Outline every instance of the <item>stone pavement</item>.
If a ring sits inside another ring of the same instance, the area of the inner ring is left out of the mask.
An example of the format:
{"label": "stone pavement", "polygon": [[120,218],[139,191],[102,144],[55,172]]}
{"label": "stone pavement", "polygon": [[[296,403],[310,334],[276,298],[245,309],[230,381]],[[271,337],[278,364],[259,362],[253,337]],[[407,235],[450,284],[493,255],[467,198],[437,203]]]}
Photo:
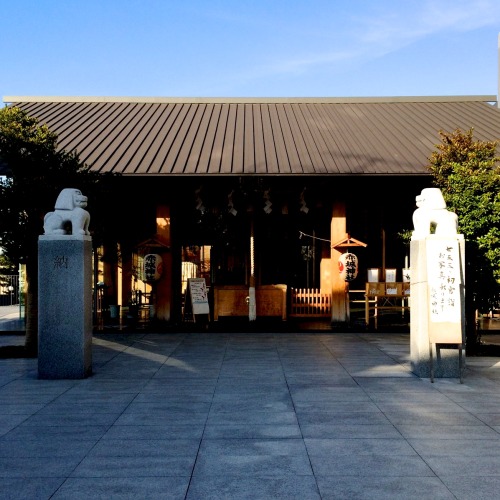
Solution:
{"label": "stone pavement", "polygon": [[0,333],[7,331],[24,331],[24,321],[20,319],[20,305],[13,305],[11,306],[0,306]]}
{"label": "stone pavement", "polygon": [[[102,333],[93,335],[93,376],[83,380],[37,380],[37,359],[0,359],[0,498],[39,499],[266,499],[452,499],[499,498],[500,486],[500,358],[468,358],[464,384],[455,379],[437,379],[435,383],[413,376],[409,369],[409,335],[393,333],[334,333],[330,332],[266,333]],[[1,346],[24,342],[23,335],[0,334]]]}

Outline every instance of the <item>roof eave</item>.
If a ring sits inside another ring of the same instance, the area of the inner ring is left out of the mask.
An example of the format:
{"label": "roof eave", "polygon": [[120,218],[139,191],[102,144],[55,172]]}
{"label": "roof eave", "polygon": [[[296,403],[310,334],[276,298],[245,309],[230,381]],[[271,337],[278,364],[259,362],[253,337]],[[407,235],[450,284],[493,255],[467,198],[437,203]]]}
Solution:
{"label": "roof eave", "polygon": [[12,103],[126,103],[197,103],[220,104],[241,103],[245,104],[260,103],[330,103],[335,104],[366,103],[427,102],[431,103],[440,102],[497,102],[497,96],[491,95],[448,95],[446,96],[394,96],[356,97],[231,97],[140,97],[114,96],[3,96],[3,102],[7,104]]}

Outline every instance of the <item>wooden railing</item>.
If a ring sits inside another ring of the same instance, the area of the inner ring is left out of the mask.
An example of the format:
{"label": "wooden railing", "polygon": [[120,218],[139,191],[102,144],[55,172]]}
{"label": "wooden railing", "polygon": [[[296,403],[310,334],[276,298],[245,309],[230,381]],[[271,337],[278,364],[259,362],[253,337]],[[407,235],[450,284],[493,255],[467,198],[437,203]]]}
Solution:
{"label": "wooden railing", "polygon": [[329,293],[322,292],[318,289],[300,289],[292,288],[290,296],[290,317],[330,317],[331,313],[331,294]]}

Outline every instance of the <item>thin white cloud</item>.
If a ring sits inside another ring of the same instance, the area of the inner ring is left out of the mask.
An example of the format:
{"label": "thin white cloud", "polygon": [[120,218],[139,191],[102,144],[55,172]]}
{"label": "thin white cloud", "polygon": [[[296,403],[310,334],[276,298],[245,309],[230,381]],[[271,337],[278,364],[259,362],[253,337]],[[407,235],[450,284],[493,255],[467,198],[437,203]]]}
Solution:
{"label": "thin white cloud", "polygon": [[497,1],[483,0],[459,0],[438,2],[427,0],[423,5],[424,7],[421,20],[422,24],[426,24],[431,31],[448,29],[455,31],[468,31],[487,26],[491,26],[498,25],[500,20],[500,5]]}
{"label": "thin white cloud", "polygon": [[251,70],[241,77],[259,78],[272,75],[299,74],[312,69],[319,69],[323,66],[330,66],[335,63],[354,63],[368,59],[373,59],[401,49],[428,37],[442,33],[464,32],[495,25],[500,25],[500,2],[488,0],[423,0],[412,2],[398,1],[385,6],[385,11],[372,12],[368,15],[358,17],[354,26],[340,37],[332,37],[331,41],[335,48],[328,51],[312,51],[288,58],[283,58],[283,53],[276,59]]}
{"label": "thin white cloud", "polygon": [[361,35],[361,39],[364,43],[377,44],[381,46],[390,45],[396,49],[428,36],[444,32],[464,32],[500,23],[500,4],[489,0],[447,1],[435,1],[427,0],[418,3],[407,10],[394,11],[383,13],[377,18],[361,19],[365,32]]}

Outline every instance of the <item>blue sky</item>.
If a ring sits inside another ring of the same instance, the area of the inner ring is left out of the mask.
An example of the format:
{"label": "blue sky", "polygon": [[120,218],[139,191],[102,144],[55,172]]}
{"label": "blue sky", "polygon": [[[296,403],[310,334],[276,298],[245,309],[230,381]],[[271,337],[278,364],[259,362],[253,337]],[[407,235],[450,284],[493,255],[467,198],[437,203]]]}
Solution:
{"label": "blue sky", "polygon": [[496,95],[498,88],[498,35],[500,31],[500,2],[495,0],[255,0],[0,0],[2,23],[0,34],[2,61],[0,72],[0,98],[7,95],[245,97],[312,97],[442,95]]}

